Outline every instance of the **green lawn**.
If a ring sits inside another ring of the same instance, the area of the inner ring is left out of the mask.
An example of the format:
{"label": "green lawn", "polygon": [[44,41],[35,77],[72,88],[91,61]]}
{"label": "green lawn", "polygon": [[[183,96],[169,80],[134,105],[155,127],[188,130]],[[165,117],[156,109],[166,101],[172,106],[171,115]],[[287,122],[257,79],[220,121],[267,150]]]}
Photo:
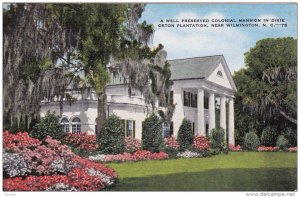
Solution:
{"label": "green lawn", "polygon": [[208,158],[199,158],[177,159],[158,161],[147,161],[123,163],[111,163],[107,165],[118,171],[118,182],[109,190],[118,191],[293,191],[297,189],[297,153],[275,152],[268,153],[266,152],[234,152],[227,155],[219,155]]}

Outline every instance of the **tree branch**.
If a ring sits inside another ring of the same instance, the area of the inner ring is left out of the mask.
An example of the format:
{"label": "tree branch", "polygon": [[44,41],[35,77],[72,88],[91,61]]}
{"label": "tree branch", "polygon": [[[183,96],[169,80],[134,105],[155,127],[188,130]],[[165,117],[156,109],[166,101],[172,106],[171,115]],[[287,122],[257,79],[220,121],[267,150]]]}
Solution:
{"label": "tree branch", "polygon": [[286,114],[284,111],[280,110],[279,109],[280,114],[286,118],[288,120],[293,123],[297,125],[297,120]]}

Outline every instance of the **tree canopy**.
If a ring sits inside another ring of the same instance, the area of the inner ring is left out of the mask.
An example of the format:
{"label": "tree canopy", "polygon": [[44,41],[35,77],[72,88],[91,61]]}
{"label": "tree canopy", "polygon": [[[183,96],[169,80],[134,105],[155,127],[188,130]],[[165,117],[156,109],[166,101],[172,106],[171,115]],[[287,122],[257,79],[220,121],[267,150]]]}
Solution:
{"label": "tree canopy", "polygon": [[[53,100],[56,96],[61,102],[66,99],[72,101],[71,97],[64,91],[68,88],[83,90],[93,88],[98,94],[98,117],[99,123],[105,119],[105,86],[110,79],[107,66],[111,61],[125,62],[129,65],[139,65],[139,70],[146,69],[149,76],[154,72],[150,65],[155,66],[154,57],[163,48],[162,44],[153,50],[148,45],[154,31],[153,26],[145,22],[139,23],[145,4],[52,4],[15,3],[3,10],[4,67],[3,71],[4,89],[4,108],[5,120],[11,123],[15,121],[19,122],[22,116],[38,115],[40,100]],[[130,86],[139,89],[147,97],[146,84],[139,86],[136,79],[140,79],[133,69],[129,70],[122,65],[120,74],[129,74]],[[144,62],[150,62],[150,64],[139,64]],[[157,72],[160,76],[164,72]],[[155,93],[155,99],[159,95]]]}
{"label": "tree canopy", "polygon": [[237,128],[246,129],[262,130],[263,127],[270,125],[283,129],[287,126],[295,127],[297,123],[297,40],[288,36],[287,38],[269,38],[258,41],[255,46],[245,53],[245,61],[246,67],[234,73],[233,77],[237,87],[236,99],[235,106],[237,119],[242,120],[237,123]]}

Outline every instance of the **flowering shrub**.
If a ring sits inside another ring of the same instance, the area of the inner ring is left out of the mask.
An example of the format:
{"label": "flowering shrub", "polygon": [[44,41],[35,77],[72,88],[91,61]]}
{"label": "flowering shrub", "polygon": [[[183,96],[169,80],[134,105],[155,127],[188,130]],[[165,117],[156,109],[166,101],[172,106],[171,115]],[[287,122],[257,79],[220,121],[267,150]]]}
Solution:
{"label": "flowering shrub", "polygon": [[12,134],[7,131],[4,131],[3,134],[3,146],[6,150],[10,150],[14,151],[18,149],[27,148],[33,148],[38,146],[41,145],[41,141],[37,140],[39,139],[32,138],[29,136],[27,132],[21,133],[23,132],[19,132],[16,134]]}
{"label": "flowering shrub", "polygon": [[270,147],[272,146],[268,147],[264,146],[259,146],[257,150],[260,152],[274,152],[279,151],[280,148],[278,147]]}
{"label": "flowering shrub", "polygon": [[56,152],[50,149],[44,145],[40,146],[37,147],[37,148],[33,150],[26,148],[20,151],[18,151],[19,154],[23,156],[29,167],[29,168],[35,172],[40,175],[45,174],[50,174],[52,170],[52,168],[51,163],[59,157],[56,153]]}
{"label": "flowering shrub", "polygon": [[209,149],[210,145],[208,140],[206,136],[198,136],[198,135],[194,137],[193,144],[192,143],[193,148],[199,151],[205,151]]}
{"label": "flowering shrub", "polygon": [[3,156],[3,170],[9,177],[22,176],[31,172],[31,170],[28,165],[25,161],[23,157],[21,155],[13,153],[4,153]]}
{"label": "flowering shrub", "polygon": [[140,140],[132,138],[133,137],[126,137],[125,140],[125,152],[127,152],[131,153],[141,149],[141,144]]}
{"label": "flowering shrub", "polygon": [[96,136],[94,135],[88,135],[85,133],[81,133],[79,134],[68,134],[65,138],[65,143],[70,146],[83,150],[87,150],[87,151],[91,150],[95,150],[98,148],[98,144],[96,144]]}
{"label": "flowering shrub", "polygon": [[160,153],[152,153],[151,159],[156,160],[167,159],[168,158],[168,154],[162,151],[158,152]]}
{"label": "flowering shrub", "polygon": [[177,155],[178,157],[189,158],[197,157],[201,156],[201,154],[187,150],[185,152],[179,153]]}
{"label": "flowering shrub", "polygon": [[[4,182],[3,186],[5,191],[34,191],[41,190],[56,191],[55,189],[62,191],[68,190],[83,191],[96,191],[114,183],[118,175],[111,169],[106,167],[100,163],[95,163],[85,158],[83,158],[73,153],[66,145],[62,145],[59,141],[55,140],[48,136],[42,146],[40,141],[29,137],[27,133],[18,133],[17,136],[4,131],[4,152],[3,156]],[[58,173],[62,175],[57,175]]]}
{"label": "flowering shrub", "polygon": [[120,154],[112,155],[107,155],[105,156],[103,161],[107,162],[118,161],[123,161],[121,162],[127,161],[131,161],[132,159],[132,155],[129,153],[124,153]]}
{"label": "flowering shrub", "polygon": [[231,144],[229,144],[229,147],[230,151],[242,151],[242,147],[239,145],[235,146]]}
{"label": "flowering shrub", "polygon": [[141,160],[147,160],[151,159],[152,154],[151,153],[150,151],[144,150],[139,150],[137,151],[132,154],[132,160],[138,161]]}
{"label": "flowering shrub", "polygon": [[168,148],[177,150],[178,149],[180,145],[179,144],[174,136],[170,136],[172,137],[166,138],[164,140],[165,146]]}
{"label": "flowering shrub", "polygon": [[104,188],[105,185],[103,183],[100,176],[91,176],[87,170],[83,169],[75,168],[66,175],[41,176],[29,176],[24,179],[20,177],[5,179],[4,178],[3,185],[5,191],[34,191],[49,190],[53,190],[53,187],[57,187],[57,184],[60,184],[61,188],[58,190],[89,191],[97,191]]}
{"label": "flowering shrub", "polygon": [[52,186],[58,183],[63,183],[67,185],[69,184],[69,179],[64,175],[56,175],[52,176],[29,176],[24,179],[20,177],[5,179],[3,181],[3,187],[4,191],[36,191],[45,190],[51,186]]}
{"label": "flowering shrub", "polygon": [[288,148],[288,151],[291,152],[297,152],[297,147],[292,147]]}
{"label": "flowering shrub", "polygon": [[168,154],[162,151],[161,151],[158,153],[152,153],[149,151],[143,150],[139,150],[133,153],[125,153],[113,155],[102,155],[90,156],[89,159],[92,160],[105,162],[120,161],[122,162],[127,161],[132,161],[151,160],[157,160],[166,159],[168,158]]}
{"label": "flowering shrub", "polygon": [[84,169],[74,168],[68,175],[69,181],[70,179],[69,183],[77,189],[81,191],[96,191],[104,188],[104,184],[102,182],[100,177],[98,176],[90,176],[86,170]]}

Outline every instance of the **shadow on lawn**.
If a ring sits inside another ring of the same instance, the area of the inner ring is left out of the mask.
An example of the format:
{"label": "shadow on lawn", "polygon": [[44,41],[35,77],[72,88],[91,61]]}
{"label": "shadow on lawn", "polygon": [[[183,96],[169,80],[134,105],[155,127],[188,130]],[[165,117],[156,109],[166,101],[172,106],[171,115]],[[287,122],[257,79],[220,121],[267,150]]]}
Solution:
{"label": "shadow on lawn", "polygon": [[297,189],[297,168],[265,168],[243,169],[236,168],[238,169],[222,169],[208,170],[203,172],[187,173],[181,173],[132,178],[119,179],[115,185],[108,190],[113,191],[293,191]]}

